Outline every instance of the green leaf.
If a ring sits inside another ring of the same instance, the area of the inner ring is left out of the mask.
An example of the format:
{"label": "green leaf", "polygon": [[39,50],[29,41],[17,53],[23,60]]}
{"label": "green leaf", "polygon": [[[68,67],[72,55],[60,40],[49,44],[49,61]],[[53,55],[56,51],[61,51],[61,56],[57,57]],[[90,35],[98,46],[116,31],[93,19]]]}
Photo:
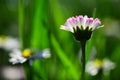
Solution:
{"label": "green leaf", "polygon": [[77,72],[75,68],[68,58],[67,57],[64,52],[61,48],[59,44],[56,40],[54,36],[52,34],[51,36],[51,41],[54,48],[55,49],[58,56],[64,65],[65,66],[66,66],[69,72],[68,75],[70,72],[71,77],[74,77],[75,80],[78,80],[79,78]]}

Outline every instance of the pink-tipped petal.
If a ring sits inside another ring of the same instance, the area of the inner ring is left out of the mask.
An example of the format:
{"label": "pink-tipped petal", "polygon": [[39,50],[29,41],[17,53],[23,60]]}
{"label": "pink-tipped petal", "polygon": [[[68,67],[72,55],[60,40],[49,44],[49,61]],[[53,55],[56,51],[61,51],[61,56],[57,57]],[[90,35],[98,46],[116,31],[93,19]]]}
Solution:
{"label": "pink-tipped petal", "polygon": [[81,26],[79,18],[79,16],[76,16],[76,18],[77,26],[80,27]]}
{"label": "pink-tipped petal", "polygon": [[74,28],[76,26],[74,22],[74,18],[72,17],[73,18],[69,18],[70,25],[71,24]]}
{"label": "pink-tipped petal", "polygon": [[86,27],[86,22],[88,18],[85,14],[82,25],[84,30],[85,28],[86,30],[87,25]]}
{"label": "pink-tipped petal", "polygon": [[79,28],[81,28],[81,26],[83,26],[84,21],[84,17],[83,16],[79,16],[79,20],[80,24]]}
{"label": "pink-tipped petal", "polygon": [[97,17],[96,19],[94,19],[92,23],[89,27],[89,29],[92,29],[92,31],[100,27],[101,22],[100,21]]}
{"label": "pink-tipped petal", "polygon": [[89,27],[93,22],[93,18],[88,18],[86,22],[86,26]]}

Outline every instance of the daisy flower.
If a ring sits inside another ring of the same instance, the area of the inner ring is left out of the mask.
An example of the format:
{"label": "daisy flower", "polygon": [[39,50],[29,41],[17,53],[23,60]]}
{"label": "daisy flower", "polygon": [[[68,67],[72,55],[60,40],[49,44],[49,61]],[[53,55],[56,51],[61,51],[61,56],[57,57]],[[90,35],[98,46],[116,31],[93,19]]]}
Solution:
{"label": "daisy flower", "polygon": [[81,58],[82,67],[81,76],[81,80],[84,80],[85,78],[84,73],[85,75],[85,70],[86,62],[85,55],[86,41],[89,40],[93,31],[101,27],[104,27],[99,25],[101,25],[101,21],[97,18],[93,19],[92,17],[89,17],[85,15],[86,16],[78,15],[80,16],[72,17],[68,18],[64,25],[61,25],[60,29],[61,29],[72,32],[76,40],[80,42],[81,44],[82,51]]}
{"label": "daisy flower", "polygon": [[86,66],[86,72],[93,76],[97,75],[102,68],[104,74],[105,73],[106,73],[115,68],[115,63],[114,63],[108,59],[98,60],[100,59],[96,59],[92,61],[89,61]]}
{"label": "daisy flower", "polygon": [[22,52],[18,49],[15,49],[17,50],[13,50],[10,54],[10,58],[11,57],[9,60],[9,62],[11,62],[13,64],[23,63],[27,61],[28,60],[30,65],[32,65],[34,59],[39,59],[44,58],[45,59],[51,57],[51,55],[49,49],[46,49],[42,51],[37,51],[35,52],[30,49],[26,49],[22,51],[24,52]]}
{"label": "daisy flower", "polygon": [[81,15],[79,16],[68,18],[64,25],[60,25],[62,26],[60,28],[64,30],[72,32],[76,40],[80,41],[83,40],[87,40],[91,37],[92,31],[93,31],[101,27],[102,27],[104,26],[100,26],[101,22],[98,18],[93,19],[91,16],[90,18],[87,16],[83,16]]}

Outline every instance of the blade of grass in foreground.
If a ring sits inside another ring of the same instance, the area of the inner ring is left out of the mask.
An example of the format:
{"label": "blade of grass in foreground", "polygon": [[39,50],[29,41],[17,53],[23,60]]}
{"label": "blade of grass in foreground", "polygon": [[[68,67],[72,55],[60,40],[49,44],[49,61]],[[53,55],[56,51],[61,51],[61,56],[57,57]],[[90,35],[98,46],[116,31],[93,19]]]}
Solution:
{"label": "blade of grass in foreground", "polygon": [[[34,10],[32,22],[32,28],[31,43],[31,47],[34,48],[43,48],[43,45],[45,48],[45,45],[47,45],[47,42],[46,39],[47,41],[46,36],[46,31],[45,26],[42,22],[43,18],[47,15],[44,15],[44,13],[46,9],[47,8],[43,8],[47,5],[45,5],[47,1],[45,0],[35,0],[34,3]],[[46,44],[42,44],[45,43],[46,43]]]}
{"label": "blade of grass in foreground", "polygon": [[49,9],[50,13],[48,13],[52,15],[48,17],[50,17],[50,19],[48,20],[51,20],[51,17],[53,21],[50,21],[52,22],[48,21],[50,22],[49,25],[51,29],[50,29],[53,34],[59,42],[61,46],[62,45],[64,44],[65,45],[61,48],[64,48],[65,51],[69,51],[68,52],[70,56],[74,56],[73,52],[74,54],[75,52],[74,51],[75,49],[73,47],[74,44],[72,43],[74,43],[72,39],[71,38],[70,34],[66,32],[61,30],[60,27],[60,25],[64,23],[65,21],[65,16],[66,16],[63,11],[63,8],[60,6],[62,6],[59,2],[59,0],[49,0]]}
{"label": "blade of grass in foreground", "polygon": [[51,26],[54,27],[54,31],[56,31],[56,33],[54,33],[59,35],[56,35],[56,37],[61,38],[63,38],[62,34],[63,35],[67,37],[68,37],[68,34],[65,34],[65,32],[61,32],[60,27],[60,25],[64,23],[65,18],[65,14],[64,16],[61,6],[58,1],[59,0],[49,0],[49,6],[51,7],[49,7],[52,18],[54,21],[55,26]]}
{"label": "blade of grass in foreground", "polygon": [[24,7],[23,0],[19,0],[18,5],[18,13],[20,14],[18,14],[19,28],[19,33],[21,44],[21,48],[24,49]]}
{"label": "blade of grass in foreground", "polygon": [[64,15],[60,7],[60,5],[57,0],[49,0],[49,2],[52,14],[53,14],[53,17],[55,21],[56,25],[60,25],[61,23],[61,21],[62,23],[64,19]]}
{"label": "blade of grass in foreground", "polygon": [[51,37],[51,41],[54,48],[55,49],[58,56],[62,62],[66,67],[68,67],[69,72],[68,75],[70,72],[70,76],[74,78],[76,80],[80,79],[79,78],[79,77],[74,66],[73,65],[67,57],[61,48],[59,44],[56,40],[54,36],[52,34]]}
{"label": "blade of grass in foreground", "polygon": [[[45,5],[46,7],[45,3],[46,5],[47,0],[34,0],[34,11],[33,9],[34,13],[33,11],[32,24],[32,31],[31,35],[32,33],[31,38],[31,47],[35,49],[40,49],[40,50],[45,48],[48,47],[47,39],[48,41],[47,36],[47,34],[46,36],[47,32],[45,26],[42,22],[42,21],[46,15],[44,13],[46,10]],[[34,78],[38,76],[38,78],[41,77],[41,79],[46,80],[47,78],[47,76],[42,64],[41,63],[40,61],[35,61],[33,65],[33,72],[37,73],[36,74],[34,77]]]}

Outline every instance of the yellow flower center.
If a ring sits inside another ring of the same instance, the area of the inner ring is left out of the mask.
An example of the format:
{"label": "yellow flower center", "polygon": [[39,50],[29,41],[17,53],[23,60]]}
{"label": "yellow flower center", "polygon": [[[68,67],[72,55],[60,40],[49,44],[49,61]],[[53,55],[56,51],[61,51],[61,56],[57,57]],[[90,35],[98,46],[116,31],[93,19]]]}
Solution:
{"label": "yellow flower center", "polygon": [[97,67],[102,67],[103,65],[103,61],[101,60],[96,59],[94,62],[94,65]]}
{"label": "yellow flower center", "polygon": [[30,57],[32,53],[33,52],[29,49],[27,49],[23,51],[22,56],[26,58]]}

